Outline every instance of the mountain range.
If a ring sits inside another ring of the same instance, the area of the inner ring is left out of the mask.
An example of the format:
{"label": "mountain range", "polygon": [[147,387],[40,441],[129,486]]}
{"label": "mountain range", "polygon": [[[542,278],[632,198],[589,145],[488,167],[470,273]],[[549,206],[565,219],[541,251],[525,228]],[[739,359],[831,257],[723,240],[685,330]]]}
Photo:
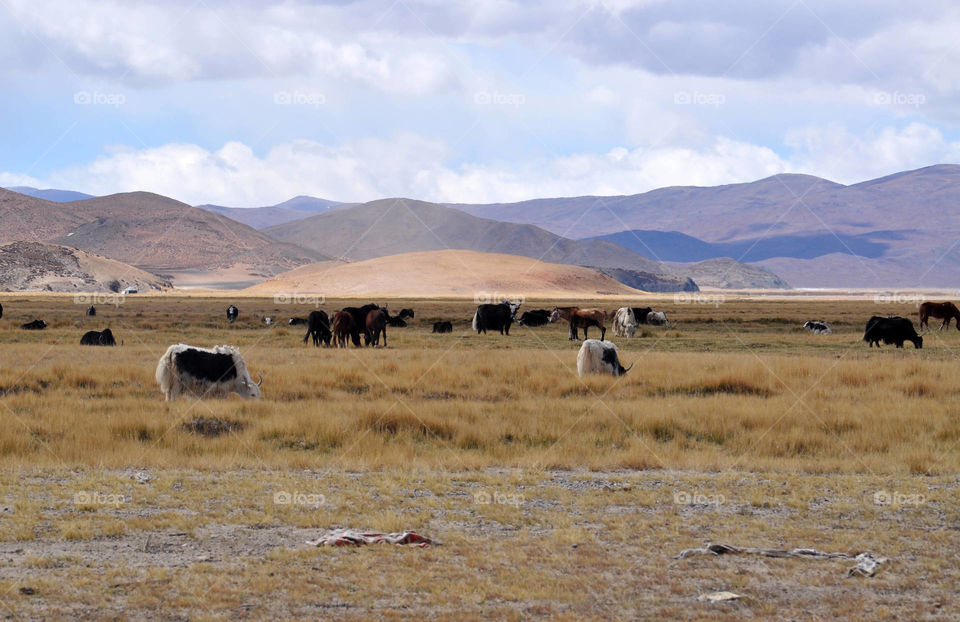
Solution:
{"label": "mountain range", "polygon": [[848,185],[808,175],[782,174],[752,182],[710,187],[668,187],[630,196],[551,198],[500,204],[439,204],[407,199],[385,199],[362,204],[342,203],[304,195],[262,209],[206,205],[197,210],[177,201],[148,193],[129,193],[61,202],[84,193],[21,187],[35,198],[0,190],[0,242],[35,239],[74,246],[165,274],[178,270],[241,267],[239,281],[258,279],[307,262],[334,257],[353,262],[392,254],[453,248],[513,254],[554,262],[596,267],[637,288],[689,289],[688,279],[709,287],[755,287],[884,288],[957,287],[960,266],[960,165],[942,164]]}
{"label": "mountain range", "polygon": [[[544,199],[505,204],[451,205],[474,215],[509,222],[533,224],[562,235],[613,240],[658,259],[689,262],[727,252],[730,257],[772,270],[796,287],[955,287],[960,277],[960,208],[960,165],[940,164],[846,186],[811,175],[782,174],[752,182],[711,187],[669,187],[629,196]],[[687,237],[666,235],[678,232]]]}
{"label": "mountain range", "polygon": [[[378,200],[346,209],[333,210],[304,219],[267,228],[263,232],[277,239],[348,261],[356,261],[404,253],[453,249],[523,256],[550,263],[593,267],[633,287],[653,291],[693,291],[698,285],[713,286],[714,282],[705,270],[703,282],[692,280],[683,265],[667,266],[617,244],[602,240],[571,240],[532,225],[509,223],[472,216],[462,211],[437,204],[400,198]],[[783,287],[782,280],[765,270],[753,268],[750,272],[752,287]],[[751,280],[741,272],[737,276],[744,281]],[[733,264],[726,266],[732,272],[738,272]]]}

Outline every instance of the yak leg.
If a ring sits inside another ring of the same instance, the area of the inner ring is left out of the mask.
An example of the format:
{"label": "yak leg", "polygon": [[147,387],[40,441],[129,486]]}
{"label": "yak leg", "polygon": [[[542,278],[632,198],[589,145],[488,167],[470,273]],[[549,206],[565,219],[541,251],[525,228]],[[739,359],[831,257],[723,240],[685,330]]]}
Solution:
{"label": "yak leg", "polygon": [[605,327],[601,327],[601,341],[605,340],[605,333],[606,329]]}

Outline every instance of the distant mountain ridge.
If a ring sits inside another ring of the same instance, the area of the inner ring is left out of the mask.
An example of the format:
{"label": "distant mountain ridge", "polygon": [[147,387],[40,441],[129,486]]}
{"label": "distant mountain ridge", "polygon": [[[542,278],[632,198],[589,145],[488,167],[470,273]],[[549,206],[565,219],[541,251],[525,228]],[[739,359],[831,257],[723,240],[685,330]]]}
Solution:
{"label": "distant mountain ridge", "polygon": [[642,242],[660,251],[643,253],[653,257],[689,260],[696,257],[723,256],[752,261],[775,272],[795,287],[955,287],[960,279],[960,165],[940,164],[846,186],[808,175],[777,175],[753,182],[712,187],[669,187],[631,196],[540,199],[509,204],[473,205],[450,204],[473,215],[510,222],[533,224],[555,232],[574,230],[582,237],[614,240],[642,253],[631,231],[657,231]]}
{"label": "distant mountain ridge", "polygon": [[93,195],[71,190],[51,189],[40,189],[28,186],[13,186],[6,189],[22,194],[55,202],[69,202],[93,198]]}
{"label": "distant mountain ridge", "polygon": [[883,239],[892,240],[901,239],[904,234],[900,232],[880,231],[869,234],[851,235],[824,232],[751,238],[737,241],[710,243],[676,231],[664,232],[660,231],[632,230],[590,238],[613,242],[640,253],[668,262],[696,262],[717,258],[732,258],[742,262],[757,262],[776,257],[787,257],[810,259],[833,253],[847,253],[869,258],[881,257],[889,246],[888,242],[878,241]]}
{"label": "distant mountain ridge", "polygon": [[259,230],[309,217],[328,210],[345,206],[349,204],[303,195],[299,195],[281,203],[271,206],[248,208],[229,207],[209,204],[198,205],[197,207],[225,216]]}

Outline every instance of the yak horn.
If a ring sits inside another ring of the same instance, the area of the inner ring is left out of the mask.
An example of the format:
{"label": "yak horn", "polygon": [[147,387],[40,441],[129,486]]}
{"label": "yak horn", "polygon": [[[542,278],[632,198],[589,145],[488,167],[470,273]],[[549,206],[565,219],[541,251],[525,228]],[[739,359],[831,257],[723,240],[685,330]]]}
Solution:
{"label": "yak horn", "polygon": [[623,374],[625,374],[634,366],[635,362],[634,363],[630,363],[632,364],[624,370]]}
{"label": "yak horn", "polygon": [[259,381],[256,383],[258,387],[260,387],[263,381],[262,374],[258,374],[259,378]]}

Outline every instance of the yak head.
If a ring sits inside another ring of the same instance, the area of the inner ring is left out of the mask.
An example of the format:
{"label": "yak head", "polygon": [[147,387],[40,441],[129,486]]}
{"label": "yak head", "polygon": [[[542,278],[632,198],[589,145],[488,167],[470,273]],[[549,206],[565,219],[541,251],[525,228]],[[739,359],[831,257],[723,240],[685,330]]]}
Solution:
{"label": "yak head", "polygon": [[632,364],[628,367],[624,368],[618,359],[617,350],[613,347],[604,347],[602,357],[602,361],[610,366],[610,371],[616,376],[623,376],[632,368],[634,364]]}
{"label": "yak head", "polygon": [[237,393],[243,397],[254,398],[261,398],[262,394],[260,388],[263,380],[261,375],[259,375],[259,381],[254,383],[247,372],[242,375],[238,375]]}

